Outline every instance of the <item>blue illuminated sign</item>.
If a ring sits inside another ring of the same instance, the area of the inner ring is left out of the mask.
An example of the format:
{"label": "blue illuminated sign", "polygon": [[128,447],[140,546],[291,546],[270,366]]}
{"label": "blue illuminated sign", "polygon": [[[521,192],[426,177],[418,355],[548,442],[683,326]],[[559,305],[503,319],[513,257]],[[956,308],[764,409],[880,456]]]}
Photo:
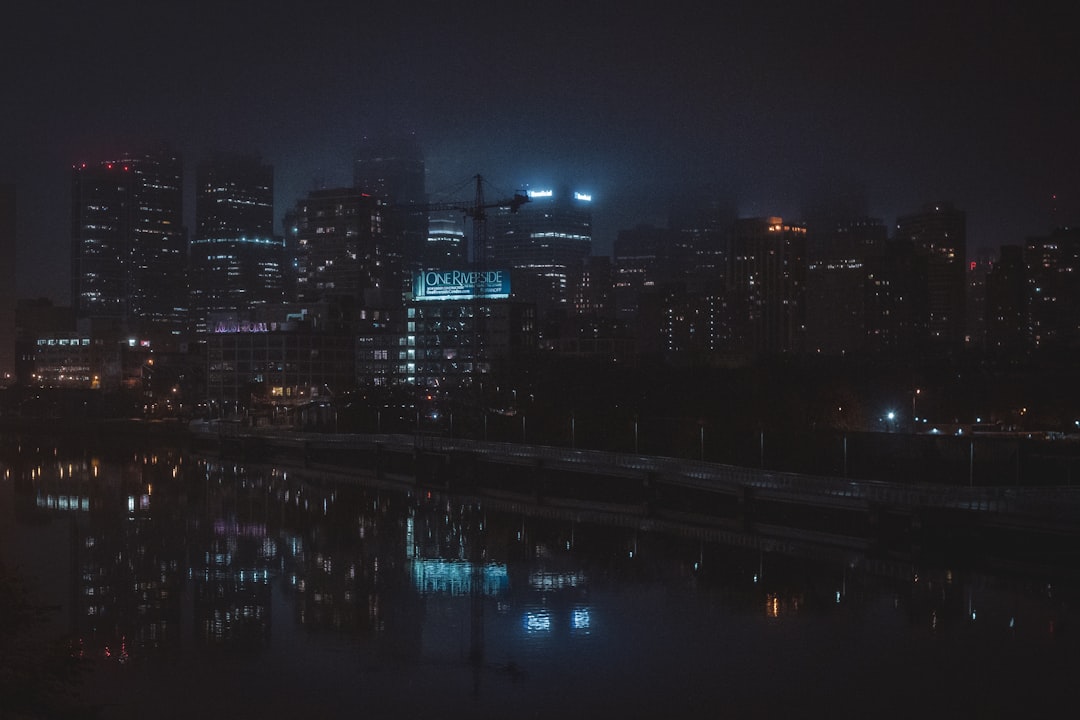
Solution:
{"label": "blue illuminated sign", "polygon": [[415,273],[413,277],[413,299],[419,301],[489,299],[507,299],[510,295],[510,274],[507,269],[479,271],[457,271],[427,270]]}

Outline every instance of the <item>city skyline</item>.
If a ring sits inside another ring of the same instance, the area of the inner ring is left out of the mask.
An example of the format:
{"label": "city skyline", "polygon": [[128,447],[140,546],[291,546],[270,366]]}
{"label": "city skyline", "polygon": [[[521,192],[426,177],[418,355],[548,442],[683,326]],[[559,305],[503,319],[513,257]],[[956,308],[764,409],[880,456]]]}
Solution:
{"label": "city skyline", "polygon": [[499,195],[532,186],[574,182],[593,196],[595,253],[608,255],[617,232],[644,223],[664,225],[669,202],[679,194],[729,201],[741,217],[778,215],[795,222],[824,195],[854,196],[891,228],[899,216],[943,199],[968,213],[970,250],[991,250],[1076,220],[1080,201],[1080,171],[1076,169],[1078,100],[1068,92],[1068,16],[957,2],[919,8],[868,8],[844,2],[806,8],[772,3],[749,8],[684,3],[657,13],[608,4],[525,3],[509,6],[407,4],[393,9],[352,7],[334,3],[310,7],[231,5],[226,9],[198,5],[184,15],[161,6],[133,9],[67,6],[27,9],[4,35],[5,93],[15,111],[4,115],[0,180],[16,184],[18,195],[19,295],[67,301],[70,165],[168,140],[183,157],[187,176],[205,155],[224,148],[256,153],[275,168],[275,231],[286,211],[315,187],[348,187],[360,139],[391,128],[414,132],[423,146],[432,201],[467,199],[469,178],[481,172]]}

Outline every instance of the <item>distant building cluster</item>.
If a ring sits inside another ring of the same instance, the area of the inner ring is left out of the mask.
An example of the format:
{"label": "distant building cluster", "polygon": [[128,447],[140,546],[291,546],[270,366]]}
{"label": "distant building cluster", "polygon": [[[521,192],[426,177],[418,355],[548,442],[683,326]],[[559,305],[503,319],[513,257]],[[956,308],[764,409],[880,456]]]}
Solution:
{"label": "distant building cluster", "polygon": [[[878,218],[831,212],[796,223],[781,217],[738,218],[712,200],[673,216],[667,227],[641,226],[620,230],[609,257],[593,254],[592,196],[574,188],[533,188],[511,198],[485,198],[482,178],[476,177],[475,195],[456,202],[428,202],[423,155],[413,137],[363,142],[355,161],[352,187],[316,189],[281,212],[283,233],[275,234],[274,169],[257,157],[220,152],[204,158],[195,167],[193,228],[184,227],[185,169],[181,157],[167,147],[75,164],[71,173],[71,308],[14,298],[15,263],[0,262],[0,380],[6,386],[131,390],[144,396],[146,412],[171,412],[183,404],[202,413],[279,412],[363,388],[421,388],[434,393],[466,389],[525,357],[586,355],[630,364],[647,355],[678,365],[732,365],[778,355],[874,356],[904,354],[946,358],[974,350],[1013,360],[1080,344],[1080,231],[1060,227],[984,258],[969,256],[965,211],[937,202],[900,217],[891,229]],[[15,187],[0,184],[0,254],[15,258]]]}

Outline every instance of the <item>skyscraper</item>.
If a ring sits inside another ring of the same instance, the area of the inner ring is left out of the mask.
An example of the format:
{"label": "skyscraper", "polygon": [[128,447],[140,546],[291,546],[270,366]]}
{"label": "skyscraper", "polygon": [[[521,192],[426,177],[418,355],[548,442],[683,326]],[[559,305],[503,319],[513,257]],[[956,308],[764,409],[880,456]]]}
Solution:
{"label": "skyscraper", "polygon": [[468,259],[468,250],[466,236],[460,212],[443,211],[431,213],[428,218],[428,233],[427,240],[421,253],[420,264],[421,268],[463,268]]}
{"label": "skyscraper", "polygon": [[1047,236],[1028,237],[1024,250],[1025,274],[1028,285],[1027,302],[1029,333],[1033,346],[1041,351],[1054,350],[1072,350],[1080,346],[1080,228],[1058,228]]}
{"label": "skyscraper", "polygon": [[735,319],[735,343],[750,353],[767,355],[801,351],[804,337],[805,283],[807,265],[806,250],[806,228],[802,225],[786,223],[779,217],[741,219],[737,220],[727,261],[727,291]]}
{"label": "skyscraper", "polygon": [[999,257],[987,273],[985,303],[986,331],[986,346],[991,355],[1012,359],[1022,358],[1029,350],[1028,319],[1028,286],[1023,247],[1017,245],[1006,245],[999,248]]}
{"label": "skyscraper", "polygon": [[383,234],[386,202],[350,187],[312,191],[307,198],[299,202],[290,216],[288,231],[293,235],[297,256],[297,297],[302,302],[325,302],[337,305],[346,318],[356,317],[353,311],[364,307],[375,308],[401,307],[403,276],[400,248]]}
{"label": "skyscraper", "polygon": [[416,208],[427,204],[425,165],[423,154],[415,135],[390,133],[385,136],[362,139],[354,165],[354,189],[375,197],[385,202],[383,234],[399,246],[407,277],[411,271],[420,268],[423,251],[428,239],[427,215]]}
{"label": "skyscraper", "polygon": [[115,159],[73,165],[72,178],[72,302],[78,319],[106,320],[122,331],[144,333],[160,340],[175,339],[183,332],[187,313],[186,267],[187,261],[186,233],[183,223],[183,176],[181,159],[166,146],[150,152],[118,155]]}
{"label": "skyscraper", "polygon": [[965,343],[966,319],[965,303],[966,289],[966,214],[947,203],[935,203],[924,207],[922,211],[897,218],[897,238],[911,242],[916,252],[926,258],[925,284],[927,303],[927,323],[930,347],[948,351],[959,351]]}
{"label": "skyscraper", "polygon": [[807,351],[831,355],[840,355],[865,349],[867,337],[866,291],[870,257],[879,256],[883,253],[887,238],[886,228],[879,219],[862,217],[843,221],[833,221],[830,227],[809,231],[812,235],[808,255],[806,290]]}
{"label": "skyscraper", "polygon": [[510,208],[498,208],[489,215],[485,263],[489,267],[509,267],[513,270],[515,297],[536,304],[539,318],[568,310],[571,302],[571,277],[580,271],[584,259],[591,254],[592,244],[591,195],[567,190],[540,189],[528,191],[530,201],[515,211]]}
{"label": "skyscraper", "polygon": [[280,303],[285,299],[284,278],[285,267],[284,240],[273,235],[273,167],[252,156],[217,153],[201,163],[197,170],[195,234],[190,247],[192,327],[197,332],[205,332],[208,315],[215,313],[242,313],[253,306]]}
{"label": "skyscraper", "polygon": [[14,185],[0,182],[0,387],[5,387],[13,383],[16,377],[16,277],[16,190]]}

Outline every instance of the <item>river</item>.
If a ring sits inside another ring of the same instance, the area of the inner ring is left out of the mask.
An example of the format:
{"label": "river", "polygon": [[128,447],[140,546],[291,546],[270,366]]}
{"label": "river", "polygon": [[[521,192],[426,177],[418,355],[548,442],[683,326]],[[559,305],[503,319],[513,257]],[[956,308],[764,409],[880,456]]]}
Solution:
{"label": "river", "polygon": [[[60,648],[82,661],[67,704],[107,718],[318,718],[781,717],[1039,716],[1072,702],[1080,648],[1076,553],[1038,544],[984,553],[947,547],[877,548],[872,543],[836,545],[772,536],[751,528],[729,532],[482,497],[451,496],[429,489],[264,465],[242,465],[163,444],[68,449],[39,438],[8,438],[0,457],[0,560],[50,611],[41,625],[17,628],[9,644],[31,640],[30,663]],[[61,701],[8,689],[1,708],[15,717],[43,715]],[[12,659],[0,662],[0,678],[11,677]]]}

